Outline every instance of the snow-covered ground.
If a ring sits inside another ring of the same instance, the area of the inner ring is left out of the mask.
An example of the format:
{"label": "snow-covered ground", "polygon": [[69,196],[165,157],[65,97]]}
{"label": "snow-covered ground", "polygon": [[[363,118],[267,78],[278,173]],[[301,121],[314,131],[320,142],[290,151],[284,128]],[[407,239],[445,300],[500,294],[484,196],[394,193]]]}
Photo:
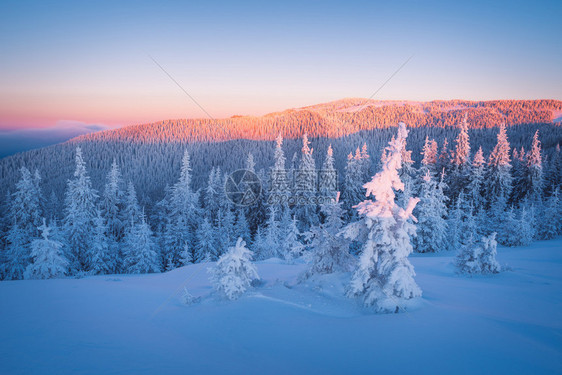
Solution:
{"label": "snow-covered ground", "polygon": [[[233,303],[212,297],[205,264],[191,265],[164,274],[103,276],[74,279],[0,282],[0,374],[352,374],[402,374],[406,373],[449,374],[545,374],[562,373],[562,238],[519,248],[498,248],[498,261],[511,269],[498,275],[472,278],[456,275],[452,265],[453,253],[411,256],[423,295],[416,307],[407,313],[379,315],[369,313],[342,295],[349,275],[333,275],[297,285],[297,277],[306,265],[288,265],[271,260],[257,264],[264,284]],[[203,297],[200,303],[188,306],[180,302],[184,283],[193,295]]]}

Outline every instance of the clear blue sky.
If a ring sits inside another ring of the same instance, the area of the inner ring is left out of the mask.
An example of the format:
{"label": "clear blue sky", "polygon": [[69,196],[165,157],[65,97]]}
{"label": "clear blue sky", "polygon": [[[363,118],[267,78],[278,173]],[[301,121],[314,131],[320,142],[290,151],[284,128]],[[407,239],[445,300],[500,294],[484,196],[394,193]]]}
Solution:
{"label": "clear blue sky", "polygon": [[196,2],[10,1],[2,0],[0,8],[0,128],[49,126],[63,120],[98,124],[121,125],[165,119],[205,116],[147,56],[152,55],[214,118],[240,114],[259,114],[348,97],[369,97],[410,55],[415,56],[375,98],[418,100],[451,99],[562,98],[562,1],[543,2],[529,1],[463,1],[431,2],[425,1],[305,2],[220,2],[204,1]]}

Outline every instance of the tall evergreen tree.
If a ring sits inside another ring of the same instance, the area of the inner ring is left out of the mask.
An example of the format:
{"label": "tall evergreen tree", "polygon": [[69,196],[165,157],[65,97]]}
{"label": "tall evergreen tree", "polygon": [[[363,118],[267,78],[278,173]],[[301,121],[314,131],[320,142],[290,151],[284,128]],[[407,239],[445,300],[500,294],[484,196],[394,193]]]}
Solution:
{"label": "tall evergreen tree", "polygon": [[438,146],[436,140],[429,140],[429,136],[426,136],[422,152],[423,157],[421,163],[421,169],[420,173],[423,177],[428,169],[433,177],[438,173],[437,169],[438,153]]}
{"label": "tall evergreen tree", "polygon": [[469,182],[471,169],[470,160],[470,144],[466,114],[460,128],[460,132],[455,141],[456,145],[452,158],[452,170],[450,174],[450,180],[449,185],[451,189],[451,197],[455,198],[465,189]]}
{"label": "tall evergreen tree", "polygon": [[76,166],[73,178],[68,181],[67,189],[65,199],[65,211],[64,230],[66,234],[66,241],[69,247],[70,272],[75,273],[79,271],[86,271],[88,266],[87,257],[94,235],[94,220],[97,215],[96,203],[98,195],[95,189],[93,189],[91,181],[86,169],[86,165],[82,156],[81,147],[76,147]]}
{"label": "tall evergreen tree", "polygon": [[366,200],[358,204],[357,208],[362,217],[362,221],[347,226],[346,235],[351,239],[360,239],[364,244],[357,268],[353,274],[348,295],[362,298],[365,305],[373,307],[377,312],[399,312],[405,301],[415,297],[421,296],[421,291],[413,278],[414,270],[407,258],[412,251],[410,238],[415,232],[415,227],[409,220],[413,219],[412,212],[419,199],[411,198],[405,209],[396,205],[394,190],[401,190],[405,187],[399,178],[398,171],[402,164],[401,150],[404,148],[408,132],[402,122],[398,131],[398,137],[390,142],[387,148],[387,155],[383,161],[382,170],[373,177],[371,181],[364,185],[367,190],[367,196],[373,195],[375,200]]}
{"label": "tall evergreen tree", "polygon": [[483,154],[481,146],[476,153],[473,160],[472,165],[471,171],[467,188],[467,192],[468,198],[472,203],[475,211],[478,212],[483,208],[484,202],[484,198],[482,194],[483,190],[484,183],[484,179],[486,174],[486,163]]}
{"label": "tall evergreen tree", "polygon": [[311,225],[315,225],[318,221],[314,199],[317,187],[317,173],[313,156],[313,150],[310,146],[306,132],[303,137],[303,145],[301,150],[302,154],[301,161],[295,179],[296,199],[295,214],[301,226],[301,230],[307,230]]}
{"label": "tall evergreen tree", "polygon": [[[335,196],[337,189],[337,172],[335,168],[335,163],[333,154],[333,150],[331,145],[329,145],[323,165],[321,170],[319,174],[319,192],[323,198],[327,197],[331,198]],[[368,154],[366,157],[368,158]],[[366,148],[365,151],[366,154]]]}
{"label": "tall evergreen tree", "polygon": [[507,138],[506,125],[502,124],[499,129],[499,132],[497,136],[497,143],[489,157],[487,175],[485,181],[485,193],[489,200],[487,205],[491,205],[498,196],[502,196],[507,200],[511,194],[512,188],[512,182],[510,152],[510,145]]}
{"label": "tall evergreen tree", "polygon": [[169,217],[166,225],[164,237],[164,256],[172,261],[175,266],[179,266],[180,254],[186,245],[192,246],[193,235],[198,225],[201,209],[199,205],[199,192],[193,192],[191,185],[192,173],[189,154],[186,150],[183,157],[179,179],[171,189],[171,195],[169,199]]}
{"label": "tall evergreen tree", "polygon": [[20,180],[16,184],[16,190],[11,196],[8,205],[8,216],[11,223],[6,236],[6,248],[4,272],[2,272],[7,279],[19,279],[23,278],[23,273],[30,261],[31,242],[39,236],[38,228],[41,222],[41,193],[37,178],[33,176],[27,168],[21,166],[20,170],[21,176]]}
{"label": "tall evergreen tree", "polygon": [[516,188],[514,189],[515,201],[519,202],[521,200],[526,198],[536,204],[542,201],[543,189],[543,174],[541,148],[541,143],[539,140],[539,132],[538,129],[533,137],[533,143],[525,158],[524,164],[522,167],[522,175],[518,181],[516,181]]}

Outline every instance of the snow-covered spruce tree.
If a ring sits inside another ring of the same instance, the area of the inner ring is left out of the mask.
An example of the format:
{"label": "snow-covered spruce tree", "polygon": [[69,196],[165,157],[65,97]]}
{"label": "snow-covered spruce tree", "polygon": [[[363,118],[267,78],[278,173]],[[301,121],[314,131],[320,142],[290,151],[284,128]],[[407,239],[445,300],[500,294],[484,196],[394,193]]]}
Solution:
{"label": "snow-covered spruce tree", "polygon": [[[262,168],[257,174],[255,168],[254,158],[252,154],[249,154],[245,165],[245,169],[252,173],[256,173],[259,179],[262,185],[262,192],[256,199],[254,203],[244,208],[246,220],[247,220],[250,231],[250,233],[254,233],[258,226],[265,220],[266,214],[266,207],[265,205],[266,201],[264,197],[265,196],[264,192],[270,188],[267,184],[267,177]],[[246,241],[247,244],[250,244],[250,241]]]}
{"label": "snow-covered spruce tree", "polygon": [[122,212],[124,195],[123,186],[123,182],[119,168],[115,159],[114,159],[112,163],[110,171],[107,175],[105,187],[100,202],[100,206],[101,214],[107,223],[108,233],[108,239],[112,242],[117,243],[122,239],[124,222],[128,219],[123,216]]}
{"label": "snow-covered spruce tree", "polygon": [[306,231],[313,225],[318,224],[317,206],[314,202],[314,198],[316,194],[317,173],[313,156],[313,150],[310,146],[306,132],[303,137],[303,142],[301,160],[300,164],[295,176],[295,193],[296,203],[294,212],[299,222],[301,231]]}
{"label": "snow-covered spruce tree", "polygon": [[96,203],[98,196],[96,190],[92,188],[92,184],[86,169],[86,165],[82,156],[81,147],[76,147],[76,166],[73,178],[68,181],[65,199],[65,208],[64,231],[66,235],[66,242],[68,245],[68,256],[70,263],[70,272],[75,273],[82,271],[87,271],[88,265],[87,255],[94,236],[94,220],[97,215],[97,210]]}
{"label": "snow-covered spruce tree", "polygon": [[270,206],[268,219],[266,223],[265,228],[263,232],[263,244],[261,250],[257,255],[260,259],[277,258],[282,256],[281,251],[281,245],[280,241],[281,237],[280,226],[279,222],[276,217],[278,212],[274,206]]}
{"label": "snow-covered spruce tree", "polygon": [[436,168],[437,168],[438,152],[438,146],[436,140],[429,140],[429,137],[426,136],[422,152],[423,157],[421,163],[421,168],[420,173],[423,177],[428,170],[432,176],[436,176],[438,172]]}
{"label": "snow-covered spruce tree", "polygon": [[361,187],[364,182],[362,179],[360,164],[358,159],[353,157],[351,152],[347,157],[347,163],[345,169],[345,177],[342,196],[342,202],[343,206],[346,211],[348,221],[355,221],[357,217],[356,211],[351,209],[354,204],[362,199],[364,195]]}
{"label": "snow-covered spruce tree", "polygon": [[13,280],[22,279],[26,268],[30,261],[30,239],[27,234],[27,231],[22,229],[15,221],[11,226],[6,236],[7,247],[5,253],[5,261],[4,261],[1,273],[3,278],[9,280]]}
{"label": "snow-covered spruce tree", "polygon": [[470,142],[468,132],[468,126],[466,112],[464,119],[460,126],[460,132],[455,141],[456,145],[452,157],[452,169],[450,175],[450,183],[449,181],[451,196],[450,194],[451,199],[455,199],[468,185],[471,172],[470,157]]}
{"label": "snow-covered spruce tree", "polygon": [[412,197],[404,210],[396,204],[394,190],[401,190],[405,187],[399,178],[398,170],[401,166],[401,154],[408,132],[404,124],[400,122],[397,137],[389,142],[381,170],[364,187],[367,191],[366,196],[374,195],[374,200],[367,199],[356,206],[363,220],[349,225],[345,231],[346,238],[359,239],[364,243],[357,267],[353,274],[348,292],[349,297],[361,297],[365,306],[372,306],[376,312],[398,312],[406,300],[421,296],[421,291],[414,279],[415,273],[412,265],[408,260],[408,256],[412,251],[411,236],[415,235],[415,226],[409,221],[414,219],[412,212],[419,199]]}
{"label": "snow-covered spruce tree", "polygon": [[515,199],[518,202],[526,198],[534,204],[540,203],[542,200],[544,179],[543,181],[543,173],[541,149],[541,144],[538,138],[538,129],[534,135],[531,149],[527,154],[525,158],[525,163],[522,167],[522,176],[516,183],[516,187],[514,190]]}
{"label": "snow-covered spruce tree", "polygon": [[7,245],[6,249],[4,269],[3,273],[5,278],[10,279],[19,279],[23,278],[23,273],[30,261],[30,248],[31,242],[39,236],[38,228],[41,224],[41,208],[40,201],[41,193],[36,180],[26,167],[20,168],[21,178],[16,184],[16,191],[9,198],[7,216],[11,222],[6,238]]}
{"label": "snow-covered spruce tree", "polygon": [[497,249],[496,234],[495,232],[487,236],[482,237],[480,242],[471,244],[463,247],[457,256],[455,262],[459,272],[465,274],[487,274],[498,273],[501,271],[501,267],[496,259]]}
{"label": "snow-covered spruce tree", "polygon": [[492,204],[499,195],[503,196],[506,200],[510,197],[512,189],[512,182],[510,152],[510,145],[507,138],[506,128],[505,124],[501,124],[499,130],[497,137],[497,143],[489,157],[487,174],[485,181],[485,193],[488,200],[488,206]]}
{"label": "snow-covered spruce tree", "polygon": [[219,197],[221,187],[220,184],[221,176],[220,167],[213,167],[209,175],[207,186],[205,189],[204,194],[205,215],[209,220],[211,222],[216,222],[218,213],[220,200]]}
{"label": "snow-covered spruce tree", "polygon": [[56,278],[64,276],[67,270],[68,262],[64,256],[61,243],[49,238],[51,228],[48,226],[43,218],[43,224],[39,227],[42,238],[34,240],[31,245],[31,256],[33,260],[26,268],[24,275],[25,279],[45,279]]}
{"label": "snow-covered spruce tree", "polygon": [[559,198],[559,189],[557,188],[545,202],[544,209],[540,218],[537,230],[537,238],[545,240],[551,239],[562,233],[562,207]]}
{"label": "snow-covered spruce tree", "polygon": [[[120,269],[122,261],[119,247],[124,235],[125,228],[125,224],[129,222],[128,217],[131,215],[137,215],[139,210],[134,213],[124,214],[124,202],[125,194],[123,190],[123,182],[119,168],[114,158],[110,171],[107,176],[104,190],[101,198],[100,205],[101,215],[105,221],[107,229],[108,258],[103,261],[111,268],[99,272],[106,273],[117,273]],[[102,236],[96,229],[96,236]],[[136,192],[134,197],[136,202]],[[98,220],[97,224],[101,224]]]}
{"label": "snow-covered spruce tree", "polygon": [[486,172],[486,163],[483,154],[481,146],[476,153],[473,160],[468,184],[467,189],[467,195],[469,200],[471,201],[475,211],[478,212],[483,208],[484,202],[484,197],[482,196],[482,192],[484,183],[484,179]]}
{"label": "snow-covered spruce tree", "polygon": [[256,257],[256,259],[262,259],[261,254],[264,254],[268,252],[268,250],[266,247],[266,243],[262,227],[258,227],[255,234],[252,249]]}
{"label": "snow-covered spruce tree", "polygon": [[420,201],[415,210],[415,216],[418,220],[417,231],[417,235],[413,239],[414,250],[421,253],[430,252],[437,252],[446,249],[447,237],[447,223],[445,218],[447,214],[446,202],[447,198],[438,184],[433,179],[428,169],[424,177],[423,175],[420,193]]}
{"label": "snow-covered spruce tree", "polygon": [[185,245],[192,246],[193,235],[198,225],[201,209],[199,203],[199,196],[198,192],[193,192],[191,185],[191,169],[189,152],[185,151],[182,161],[179,181],[171,188],[169,201],[169,216],[166,224],[163,243],[164,247],[163,252],[164,256],[172,260],[173,264],[177,266],[180,264],[179,259]]}
{"label": "snow-covered spruce tree", "polygon": [[251,244],[251,234],[248,222],[246,218],[245,209],[238,207],[236,211],[237,211],[236,216],[236,222],[234,226],[234,235],[236,238],[241,237],[247,244]]}
{"label": "snow-covered spruce tree", "polygon": [[152,231],[147,222],[143,211],[140,216],[134,223],[130,230],[126,234],[124,240],[125,255],[124,260],[124,268],[126,273],[134,273],[132,274],[159,272],[160,268],[155,240]]}
{"label": "snow-covered spruce tree", "polygon": [[230,300],[238,299],[251,285],[254,280],[260,279],[255,266],[252,262],[252,252],[247,248],[245,243],[240,237],[234,247],[229,248],[229,250],[219,258],[215,267],[210,269],[211,277],[211,281],[216,291],[223,295]]}
{"label": "snow-covered spruce tree", "polygon": [[270,172],[270,182],[269,186],[270,204],[278,205],[287,202],[288,196],[291,192],[288,171],[286,167],[286,160],[284,152],[282,148],[283,142],[283,138],[280,133],[276,139],[276,145],[274,153],[274,164]]}
{"label": "snow-covered spruce tree", "polygon": [[202,262],[206,259],[214,260],[218,259],[219,254],[216,242],[215,233],[214,229],[208,218],[204,218],[198,228],[196,232],[195,259],[196,262]]}
{"label": "snow-covered spruce tree", "polygon": [[98,214],[94,220],[94,230],[93,241],[90,246],[90,250],[88,260],[89,270],[94,274],[106,274],[114,272],[118,267],[114,263],[116,260],[111,251],[117,250],[117,248],[110,249],[109,239],[107,235],[108,229],[105,218],[104,218],[99,211]]}
{"label": "snow-covered spruce tree", "polygon": [[317,226],[312,227],[306,236],[310,244],[311,252],[311,263],[310,267],[302,276],[303,279],[318,274],[328,274],[338,272],[346,272],[351,270],[354,260],[353,256],[349,252],[350,241],[342,236],[344,210],[340,201],[338,192],[335,199],[330,203],[323,204],[321,207],[322,214],[326,217],[324,223]]}
{"label": "snow-covered spruce tree", "polygon": [[456,251],[464,246],[470,246],[477,237],[477,226],[476,219],[473,214],[474,210],[471,202],[466,200],[464,193],[460,193],[454,205],[449,212],[447,223],[448,231],[448,244],[450,250]]}
{"label": "snow-covered spruce tree", "polygon": [[499,232],[498,241],[501,245],[513,247],[514,246],[524,246],[528,245],[532,242],[534,233],[533,228],[533,219],[528,208],[524,205],[516,211],[513,207],[506,211],[502,221],[501,231]]}
{"label": "snow-covered spruce tree", "polygon": [[397,201],[400,206],[406,206],[413,195],[416,194],[418,189],[415,181],[417,177],[417,172],[413,165],[414,165],[411,155],[412,151],[406,149],[406,141],[405,141],[401,151],[401,166],[399,170],[399,177],[405,188],[396,192]]}
{"label": "snow-covered spruce tree", "polygon": [[298,258],[302,255],[305,248],[303,244],[300,240],[301,234],[298,228],[296,216],[293,216],[292,220],[289,220],[287,228],[282,228],[283,230],[284,236],[281,240],[281,252],[283,256],[288,262],[292,262],[293,260]]}
{"label": "snow-covered spruce tree", "polygon": [[331,144],[330,144],[327,150],[326,157],[323,164],[322,169],[319,174],[319,192],[322,197],[331,197],[335,196],[337,189],[337,172],[335,168],[335,163],[333,154],[333,150]]}
{"label": "snow-covered spruce tree", "polygon": [[[436,164],[438,173],[444,176],[450,176],[451,164],[450,152],[448,144],[448,140],[449,139],[445,138]],[[446,189],[449,189],[448,185]]]}
{"label": "snow-covered spruce tree", "polygon": [[560,144],[557,144],[555,150],[550,159],[545,175],[545,182],[546,192],[548,196],[557,189],[555,188],[560,188],[562,185],[562,153],[560,149]]}
{"label": "snow-covered spruce tree", "polygon": [[235,218],[234,215],[229,207],[219,209],[218,217],[216,227],[216,234],[217,244],[219,252],[219,256],[225,252],[233,245],[235,240],[234,233],[234,222]]}
{"label": "snow-covered spruce tree", "polygon": [[180,254],[180,264],[184,266],[193,263],[193,255],[191,250],[187,244],[186,244],[183,250]]}

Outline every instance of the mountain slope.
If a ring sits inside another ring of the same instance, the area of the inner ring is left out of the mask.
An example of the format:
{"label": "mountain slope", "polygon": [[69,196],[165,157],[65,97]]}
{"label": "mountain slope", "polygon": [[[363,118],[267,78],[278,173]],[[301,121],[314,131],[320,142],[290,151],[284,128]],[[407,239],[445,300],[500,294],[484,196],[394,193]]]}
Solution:
{"label": "mountain slope", "polygon": [[178,119],[138,125],[78,137],[79,140],[133,140],[137,142],[154,142],[221,141],[237,139],[272,140],[281,132],[287,139],[299,137],[306,132],[312,137],[340,137],[364,130],[371,130],[392,127],[402,120],[410,127],[456,127],[462,120],[466,113],[471,129],[492,128],[504,123],[510,126],[525,124],[539,124],[552,123],[562,110],[562,101],[552,100],[520,100],[474,101],[457,100],[424,102],[394,101],[380,101],[356,98],[342,100],[278,112],[259,117],[246,116],[242,117],[238,116],[226,119]]}

